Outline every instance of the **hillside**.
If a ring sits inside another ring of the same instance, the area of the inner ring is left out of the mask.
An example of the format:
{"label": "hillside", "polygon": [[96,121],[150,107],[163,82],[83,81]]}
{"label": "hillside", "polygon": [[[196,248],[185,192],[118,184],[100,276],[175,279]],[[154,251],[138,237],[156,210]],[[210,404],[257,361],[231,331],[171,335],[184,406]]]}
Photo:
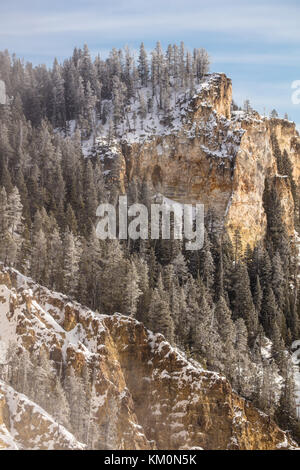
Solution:
{"label": "hillside", "polygon": [[[270,118],[258,114],[247,101],[242,110],[232,99],[232,82],[224,73],[209,73],[209,56],[204,49],[185,50],[184,43],[171,45],[164,52],[159,42],[149,58],[142,43],[137,61],[128,48],[92,60],[86,45],[60,64],[55,60],[52,68],[25,63],[6,52],[0,52],[0,80],[4,81],[8,99],[0,107],[0,255],[2,287],[1,302],[0,347],[3,445],[25,448],[39,447],[116,449],[200,447],[205,449],[250,448],[270,449],[292,445],[291,438],[300,443],[299,400],[299,369],[294,352],[300,337],[299,241],[300,225],[300,138],[294,124],[273,112]],[[148,208],[161,199],[165,205],[204,204],[204,244],[200,250],[189,251],[182,239],[150,238],[148,229],[141,238],[102,240],[97,233],[99,203],[110,203],[113,212],[119,209],[119,196],[127,194],[128,204],[141,203]],[[21,416],[28,436],[23,435],[17,423]],[[36,423],[31,427],[28,415],[32,414]]]}
{"label": "hillside", "polygon": [[[126,122],[133,123],[131,107],[119,136],[109,150],[106,127],[102,129],[103,136],[97,138],[92,154],[100,156],[103,160],[105,177],[119,178],[121,189],[125,194],[133,181],[147,181],[153,192],[158,192],[171,199],[183,203],[204,203],[206,213],[212,211],[220,228],[225,226],[233,238],[235,231],[239,230],[244,249],[248,243],[252,247],[266,236],[267,220],[264,204],[264,193],[266,182],[274,189],[279,198],[285,224],[290,236],[294,236],[294,202],[291,185],[291,176],[295,185],[299,188],[300,178],[300,138],[294,123],[285,119],[261,117],[258,113],[252,110],[248,112],[232,110],[232,81],[223,74],[212,74],[206,76],[196,88],[195,93],[190,99],[187,93],[180,94],[173,103],[168,120],[159,119],[154,125],[151,113],[144,121],[142,130],[130,131],[126,126]],[[275,139],[281,154],[285,152],[292,165],[292,175],[288,175],[279,167],[274,148]],[[116,175],[115,166],[120,170]],[[89,154],[85,146],[85,155]],[[153,115],[159,117],[158,111]]]}
{"label": "hillside", "polygon": [[[1,296],[0,319],[2,363],[11,338],[20,349],[28,350],[32,356],[39,355],[42,348],[53,366],[67,376],[72,366],[79,378],[83,373],[84,366],[88,367],[90,380],[94,376],[92,399],[88,426],[93,430],[92,442],[87,447],[112,449],[176,449],[180,448],[229,449],[276,449],[290,448],[294,445],[288,436],[277,427],[273,421],[235,393],[225,378],[215,373],[202,369],[198,363],[187,360],[180,351],[171,347],[160,334],[154,335],[141,324],[133,319],[117,314],[110,316],[98,315],[61,295],[50,291],[36,284],[15,271],[2,268],[0,292]],[[2,365],[0,386],[1,394],[1,414],[0,442],[2,448],[24,449],[65,448],[81,449],[85,446],[80,443],[52,416],[20,392],[16,391],[4,381],[5,371]],[[24,378],[14,386],[26,390],[27,384]],[[51,391],[47,401],[51,402]]]}

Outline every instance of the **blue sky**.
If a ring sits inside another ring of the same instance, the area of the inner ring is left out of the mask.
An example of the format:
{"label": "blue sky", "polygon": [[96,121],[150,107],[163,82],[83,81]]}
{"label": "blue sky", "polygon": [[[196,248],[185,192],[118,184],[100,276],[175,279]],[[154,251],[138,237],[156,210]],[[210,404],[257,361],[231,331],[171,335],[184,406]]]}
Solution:
{"label": "blue sky", "polygon": [[0,50],[6,49],[35,64],[44,63],[51,65],[55,55],[60,61],[71,55],[74,46],[82,46],[86,41],[93,55],[99,52],[104,56],[111,47],[121,47],[127,44],[133,49],[137,49],[142,40],[149,49],[154,47],[156,41],[160,40],[163,46],[183,40],[187,47],[206,47],[211,57],[213,71],[224,72],[233,79],[234,97],[241,104],[248,97],[253,106],[263,114],[265,107],[267,114],[274,106],[282,116],[285,111],[300,126],[300,105],[292,104],[291,82],[300,79],[300,0],[225,0],[85,0],[53,0],[49,1],[25,0],[0,0]]}

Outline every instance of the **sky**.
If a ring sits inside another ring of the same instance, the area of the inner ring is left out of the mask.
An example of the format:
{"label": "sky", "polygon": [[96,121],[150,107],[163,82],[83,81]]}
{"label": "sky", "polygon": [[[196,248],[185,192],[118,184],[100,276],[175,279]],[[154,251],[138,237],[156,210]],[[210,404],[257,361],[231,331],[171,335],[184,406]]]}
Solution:
{"label": "sky", "polygon": [[286,111],[291,120],[295,121],[300,129],[300,104],[292,104],[292,83],[300,79],[300,4],[299,0],[201,0],[53,0],[0,0],[0,50],[6,49],[27,61],[37,64],[44,63],[50,66],[56,56],[60,61],[71,55],[74,47],[80,47],[87,43],[93,57],[99,53],[104,58],[112,47],[120,48],[126,45],[136,51],[142,41],[150,51],[159,39],[165,48],[169,43],[184,41],[187,48],[204,47],[210,54],[212,71],[226,73],[233,81],[234,98],[241,106],[245,99],[249,99],[253,107],[262,113],[269,113],[274,107],[282,117]]}

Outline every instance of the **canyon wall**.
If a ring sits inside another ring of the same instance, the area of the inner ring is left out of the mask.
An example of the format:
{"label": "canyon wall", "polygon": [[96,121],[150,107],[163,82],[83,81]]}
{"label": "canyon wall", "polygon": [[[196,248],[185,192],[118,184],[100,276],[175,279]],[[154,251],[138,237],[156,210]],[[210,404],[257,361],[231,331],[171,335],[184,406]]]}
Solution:
{"label": "canyon wall", "polygon": [[184,95],[179,98],[168,125],[163,124],[155,132],[145,129],[143,135],[131,136],[128,140],[125,135],[117,142],[114,157],[119,162],[117,166],[109,153],[109,158],[102,152],[103,142],[99,139],[97,152],[102,157],[105,174],[110,175],[113,160],[119,171],[113,173],[114,178],[119,179],[121,190],[126,193],[129,182],[136,180],[141,181],[146,180],[153,191],[181,203],[203,203],[206,211],[212,211],[218,221],[217,226],[222,227],[226,225],[231,236],[236,229],[240,230],[244,247],[248,243],[252,246],[265,235],[266,227],[266,216],[263,205],[263,195],[266,177],[273,183],[278,191],[289,235],[294,235],[293,210],[294,206],[289,180],[278,175],[277,164],[272,150],[271,135],[275,134],[281,151],[286,150],[293,165],[293,177],[299,188],[300,180],[300,139],[294,123],[281,119],[262,118],[257,112],[245,113],[241,111],[231,112],[232,94],[231,80],[223,74],[214,74],[209,76],[196,91],[192,99]]}
{"label": "canyon wall", "polygon": [[[288,435],[279,429],[274,422],[234,392],[226,379],[217,373],[204,370],[198,363],[188,359],[178,350],[167,343],[162,335],[152,333],[134,319],[117,314],[110,316],[99,315],[59,294],[42,287],[15,271],[2,268],[0,272],[0,350],[3,354],[11,339],[17,341],[19,348],[38,354],[42,350],[53,360],[60,371],[63,363],[66,375],[72,366],[78,376],[82,375],[85,366],[89,369],[95,388],[90,418],[95,437],[94,447],[106,449],[190,449],[194,448],[213,449],[284,449],[296,447]],[[55,419],[19,392],[15,391],[7,384],[0,380],[0,448],[86,448],[70,432],[55,423]]]}

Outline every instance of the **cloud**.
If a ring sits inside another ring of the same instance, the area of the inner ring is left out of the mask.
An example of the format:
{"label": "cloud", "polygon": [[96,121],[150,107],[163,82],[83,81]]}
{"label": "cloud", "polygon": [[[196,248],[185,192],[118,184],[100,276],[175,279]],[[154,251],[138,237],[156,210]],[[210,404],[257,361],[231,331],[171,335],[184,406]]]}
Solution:
{"label": "cloud", "polygon": [[299,0],[244,0],[171,0],[83,0],[53,0],[49,2],[41,2],[37,0],[0,0],[0,48],[6,48],[27,60],[32,60],[35,64],[45,62],[50,65],[56,55],[60,61],[71,55],[74,46],[81,47],[86,41],[94,57],[99,52],[104,58],[112,47],[121,47],[128,43],[134,50],[143,40],[147,47],[152,47],[159,38],[164,46],[168,43],[184,40],[188,47],[204,46],[210,52],[212,59],[212,69],[220,68],[233,78],[235,94],[242,101],[248,97],[253,101],[253,105],[261,109],[275,107],[283,112],[288,111],[298,123],[300,116],[300,107],[291,106],[289,84],[296,79],[300,79],[298,75],[300,32],[299,24],[300,12]]}
{"label": "cloud", "polygon": [[300,56],[299,51],[293,52],[292,50],[287,53],[283,54],[265,53],[248,53],[246,52],[242,54],[212,54],[212,62],[215,64],[245,64],[266,65],[289,66],[297,66],[300,60]]}
{"label": "cloud", "polygon": [[43,34],[96,33],[100,35],[110,34],[117,38],[134,38],[157,34],[167,35],[172,33],[181,34],[185,32],[193,32],[225,34],[242,38],[258,40],[264,38],[269,41],[277,41],[294,42],[300,40],[300,30],[299,26],[300,6],[292,2],[283,4],[268,1],[258,2],[246,2],[242,0],[225,2],[218,0],[213,0],[209,2],[191,0],[167,2],[155,0],[150,3],[143,1],[132,1],[127,3],[120,0],[109,2],[109,7],[105,6],[108,2],[63,2],[64,8],[54,9],[56,1],[53,5],[53,9],[33,8],[19,11],[11,10],[7,6],[1,14],[0,25],[0,37],[23,36],[35,36]]}

